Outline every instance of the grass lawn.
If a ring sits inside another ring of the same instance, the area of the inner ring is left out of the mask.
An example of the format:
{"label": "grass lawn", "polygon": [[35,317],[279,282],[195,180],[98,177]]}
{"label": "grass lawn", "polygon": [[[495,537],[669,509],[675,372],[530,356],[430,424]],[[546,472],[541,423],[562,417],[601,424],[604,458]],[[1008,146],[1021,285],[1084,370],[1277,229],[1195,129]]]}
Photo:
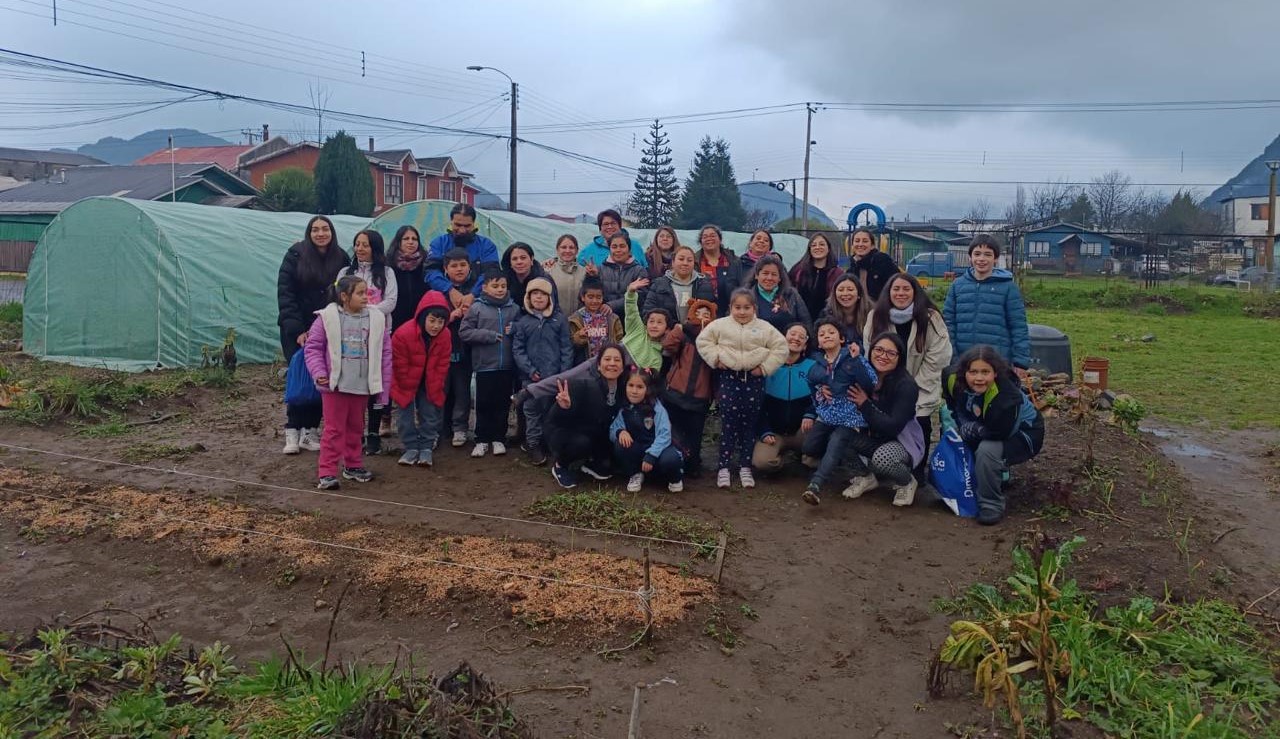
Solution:
{"label": "grass lawn", "polygon": [[[1242,427],[1254,425],[1280,429],[1280,402],[1275,391],[1280,370],[1280,321],[1256,318],[1207,314],[1151,315],[1138,311],[1029,309],[1030,321],[1055,326],[1071,337],[1073,359],[1077,368],[1084,356],[1098,356],[1110,359],[1109,385],[1112,389],[1133,394],[1152,414],[1171,421]],[[1153,333],[1156,341],[1140,342],[1141,336]]]}

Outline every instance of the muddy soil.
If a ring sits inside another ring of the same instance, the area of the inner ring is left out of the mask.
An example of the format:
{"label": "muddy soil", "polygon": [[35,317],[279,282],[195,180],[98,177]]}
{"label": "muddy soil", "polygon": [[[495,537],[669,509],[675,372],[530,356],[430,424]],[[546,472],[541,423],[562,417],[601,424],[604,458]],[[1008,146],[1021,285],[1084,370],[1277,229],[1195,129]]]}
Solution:
{"label": "muddy soil", "polygon": [[[683,619],[659,629],[653,645],[605,660],[594,652],[631,641],[635,623],[628,620],[602,635],[565,622],[520,620],[499,600],[457,592],[412,605],[395,586],[353,586],[336,621],[333,654],[343,659],[390,660],[410,649],[418,664],[442,673],[465,659],[506,689],[586,684],[589,693],[528,692],[513,697],[514,706],[544,737],[625,737],[634,685],[644,684],[640,724],[646,736],[681,737],[951,736],[946,724],[988,724],[991,718],[964,694],[933,701],[925,692],[926,661],[947,633],[948,618],[933,612],[932,603],[978,581],[1001,581],[1009,569],[1010,548],[1032,537],[1087,537],[1071,573],[1107,601],[1136,595],[1220,596],[1245,604],[1274,587],[1275,543],[1263,541],[1275,519],[1274,496],[1254,500],[1253,530],[1222,533],[1246,520],[1227,498],[1188,480],[1150,444],[1102,426],[1093,442],[1098,462],[1115,484],[1105,495],[1079,474],[1087,441],[1079,426],[1051,417],[1046,452],[1014,473],[1009,519],[988,529],[922,501],[907,510],[892,507],[888,490],[848,502],[831,492],[816,509],[801,502],[802,476],[761,480],[755,491],[718,491],[708,479],[694,482],[679,496],[648,487],[637,498],[713,523],[727,523],[733,532],[716,601],[697,603]],[[434,469],[399,468],[388,455],[368,460],[379,479],[365,486],[348,483],[341,492],[364,500],[320,496],[311,490],[316,455],[280,456],[282,407],[265,368],[246,367],[235,392],[201,390],[133,413],[140,419],[162,410],[182,415],[116,438],[88,439],[61,423],[36,429],[0,422],[0,443],[78,456],[0,449],[0,464],[29,474],[58,473],[69,493],[121,485],[170,497],[229,500],[266,512],[305,513],[335,525],[420,526],[451,534],[499,537],[638,558],[636,542],[554,530],[539,525],[395,506],[402,502],[520,519],[533,501],[558,491],[547,470],[529,466],[518,453],[478,461],[445,446]],[[72,617],[109,605],[147,617],[158,632],[177,631],[195,642],[228,641],[245,657],[279,652],[282,638],[311,655],[323,653],[334,601],[354,567],[336,555],[329,564],[293,568],[286,556],[202,558],[178,542],[120,538],[101,528],[80,535],[34,532],[20,516],[0,520],[0,630],[25,630],[63,614]],[[92,460],[122,460],[143,442],[198,449],[180,462],[160,458],[141,470]],[[685,548],[655,549],[656,561],[706,575],[711,567]],[[175,476],[171,468],[208,477]]]}

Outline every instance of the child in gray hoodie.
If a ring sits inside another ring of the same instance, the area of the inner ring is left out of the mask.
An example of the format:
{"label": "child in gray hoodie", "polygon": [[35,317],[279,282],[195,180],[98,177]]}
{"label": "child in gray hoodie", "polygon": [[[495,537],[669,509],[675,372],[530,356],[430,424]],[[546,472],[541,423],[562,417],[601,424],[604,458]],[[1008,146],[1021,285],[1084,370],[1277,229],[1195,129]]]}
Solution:
{"label": "child in gray hoodie", "polygon": [[491,451],[495,455],[506,454],[507,417],[510,409],[511,391],[514,381],[513,339],[512,330],[520,309],[509,299],[506,275],[494,265],[485,270],[481,296],[474,302],[461,321],[459,336],[470,348],[476,388],[475,395],[475,445],[470,456],[483,457]]}

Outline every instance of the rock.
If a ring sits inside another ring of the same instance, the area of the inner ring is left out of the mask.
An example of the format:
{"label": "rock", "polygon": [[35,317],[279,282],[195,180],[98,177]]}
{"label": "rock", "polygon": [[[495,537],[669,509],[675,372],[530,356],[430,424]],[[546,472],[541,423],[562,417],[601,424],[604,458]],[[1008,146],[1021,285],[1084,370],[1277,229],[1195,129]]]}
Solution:
{"label": "rock", "polygon": [[316,609],[322,609],[328,607],[327,601],[320,599],[316,599],[314,605]]}
{"label": "rock", "polygon": [[1155,342],[1157,337],[1153,334],[1145,334],[1140,339],[1140,341],[1147,343]]}
{"label": "rock", "polygon": [[1105,390],[1099,394],[1094,406],[1101,410],[1110,410],[1119,396],[1114,392],[1110,390]]}

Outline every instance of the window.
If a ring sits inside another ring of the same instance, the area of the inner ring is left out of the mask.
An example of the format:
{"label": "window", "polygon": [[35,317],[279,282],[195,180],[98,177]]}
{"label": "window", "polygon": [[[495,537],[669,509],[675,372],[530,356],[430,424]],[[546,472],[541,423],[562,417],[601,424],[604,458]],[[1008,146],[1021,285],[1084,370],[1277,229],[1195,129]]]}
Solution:
{"label": "window", "polygon": [[403,175],[386,173],[384,175],[383,204],[390,205],[399,204],[403,202]]}
{"label": "window", "polygon": [[456,200],[455,186],[455,182],[448,180],[442,180],[439,182],[440,192],[440,199],[445,200],[452,201]]}
{"label": "window", "polygon": [[1027,256],[1031,258],[1042,257],[1048,257],[1050,254],[1050,243],[1047,241],[1031,241],[1027,243]]}
{"label": "window", "polygon": [[1083,256],[1102,256],[1102,246],[1101,242],[1081,242],[1080,254]]}
{"label": "window", "polygon": [[423,200],[427,199],[427,178],[423,176],[417,178],[417,200]]}
{"label": "window", "polygon": [[1251,214],[1251,220],[1256,220],[1263,221],[1268,220],[1269,214],[1269,203],[1262,203],[1260,204],[1250,204]]}

